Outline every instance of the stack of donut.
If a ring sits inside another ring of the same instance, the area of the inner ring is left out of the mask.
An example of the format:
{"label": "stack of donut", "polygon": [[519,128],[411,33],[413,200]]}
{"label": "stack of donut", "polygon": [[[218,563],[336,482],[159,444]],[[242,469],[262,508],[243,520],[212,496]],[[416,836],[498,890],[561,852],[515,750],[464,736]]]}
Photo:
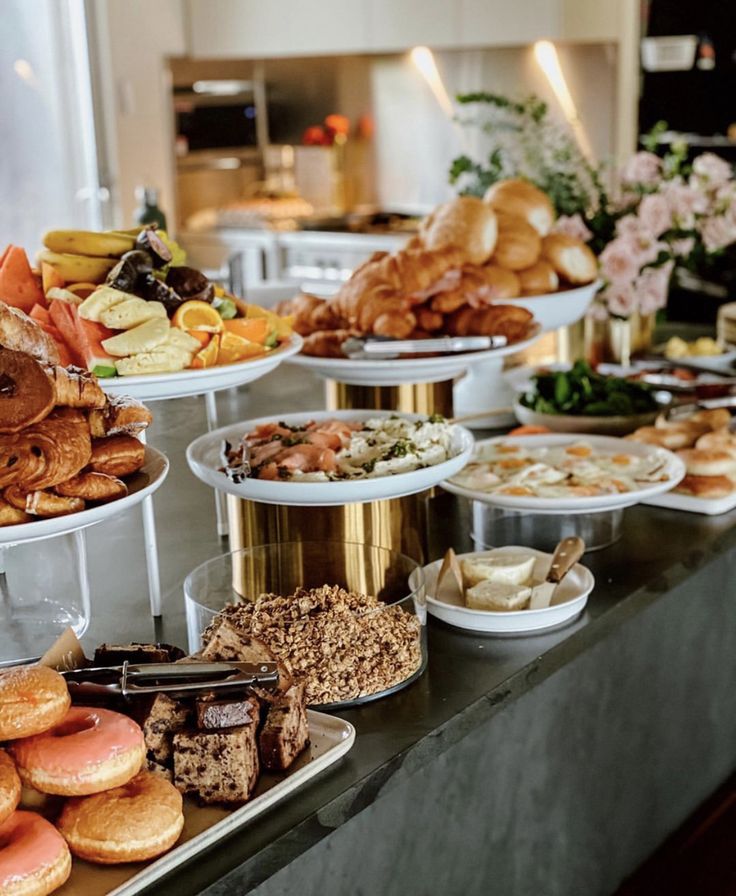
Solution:
{"label": "stack of donut", "polygon": [[0,526],[17,525],[39,518],[58,516],[81,511],[90,503],[103,503],[124,497],[128,490],[124,479],[144,466],[145,447],[137,436],[151,423],[151,414],[143,405],[130,399],[111,398],[104,393],[93,374],[74,367],[64,367],[58,364],[58,351],[53,341],[36,323],[21,312],[0,302]]}
{"label": "stack of donut", "polygon": [[[5,896],[45,896],[63,884],[71,873],[71,855],[102,865],[151,859],[175,845],[184,825],[181,794],[167,781],[142,769],[145,759],[144,737],[139,725],[122,714],[99,708],[72,707],[66,681],[57,671],[41,666],[27,666],[0,673],[0,741],[5,742],[5,750],[0,749],[0,892]],[[39,812],[17,807],[22,804],[40,805],[46,813],[45,794],[65,798],[60,812],[54,810],[52,822]]]}
{"label": "stack of donut", "polygon": [[294,315],[294,329],[305,337],[304,354],[342,357],[341,344],[350,336],[374,335],[398,338],[424,338],[437,335],[504,335],[510,343],[524,339],[533,323],[532,315],[512,299],[547,294],[594,282],[598,264],[592,250],[580,240],[554,231],[555,213],[549,197],[526,180],[510,178],[493,185],[482,199],[463,195],[438,207],[423,222],[418,234],[400,252],[375,254],[353,274],[332,299],[325,300],[303,293],[278,307],[281,313]]}

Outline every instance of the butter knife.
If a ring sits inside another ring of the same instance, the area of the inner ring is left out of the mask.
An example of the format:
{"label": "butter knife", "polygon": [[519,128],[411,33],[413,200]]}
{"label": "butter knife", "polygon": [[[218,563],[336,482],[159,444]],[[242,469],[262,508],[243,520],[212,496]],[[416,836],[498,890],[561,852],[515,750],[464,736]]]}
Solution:
{"label": "butter knife", "polygon": [[562,539],[558,544],[554,552],[550,566],[545,581],[533,588],[529,606],[531,610],[547,608],[550,604],[557,586],[582,556],[585,550],[585,543],[579,536],[573,536]]}

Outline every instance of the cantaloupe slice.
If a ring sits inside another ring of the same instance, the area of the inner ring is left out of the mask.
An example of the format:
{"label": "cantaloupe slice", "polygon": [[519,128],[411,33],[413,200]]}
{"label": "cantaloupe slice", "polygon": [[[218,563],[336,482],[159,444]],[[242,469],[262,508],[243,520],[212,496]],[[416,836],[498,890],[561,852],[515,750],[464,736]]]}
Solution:
{"label": "cantaloupe slice", "polygon": [[0,299],[7,304],[29,313],[34,304],[44,304],[45,300],[40,281],[33,273],[25,251],[20,247],[11,245],[5,250],[0,267]]}

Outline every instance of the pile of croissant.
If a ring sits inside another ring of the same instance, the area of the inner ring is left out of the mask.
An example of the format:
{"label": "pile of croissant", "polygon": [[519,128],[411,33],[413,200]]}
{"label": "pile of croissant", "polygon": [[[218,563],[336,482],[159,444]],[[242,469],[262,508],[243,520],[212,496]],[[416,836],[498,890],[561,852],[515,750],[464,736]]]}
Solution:
{"label": "pile of croissant", "polygon": [[136,436],[151,423],[151,414],[143,405],[131,399],[107,397],[92,374],[77,368],[60,366],[57,347],[51,338],[24,313],[0,302],[0,526],[21,524],[37,518],[52,517],[78,512],[91,503],[103,503],[125,496],[128,490],[123,479],[139,470],[144,464],[145,445]]}
{"label": "pile of croissant", "polygon": [[425,338],[436,335],[502,335],[511,343],[525,339],[534,324],[531,312],[507,300],[550,293],[595,281],[598,263],[590,248],[578,239],[552,231],[555,220],[554,206],[546,195],[524,179],[509,179],[493,185],[483,198],[459,197],[440,206],[422,222],[419,233],[401,250],[391,254],[379,251],[357,269],[334,297],[324,300],[304,292],[279,306],[279,313],[294,315],[294,329],[305,338],[303,353],[325,357],[343,357],[342,343],[351,336],[376,335],[397,338]]}

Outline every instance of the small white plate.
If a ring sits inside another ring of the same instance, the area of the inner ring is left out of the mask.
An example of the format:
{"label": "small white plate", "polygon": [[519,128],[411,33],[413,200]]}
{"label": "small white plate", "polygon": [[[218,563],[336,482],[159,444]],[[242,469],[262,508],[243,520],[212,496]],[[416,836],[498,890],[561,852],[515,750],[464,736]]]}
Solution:
{"label": "small white plate", "polygon": [[267,354],[241,362],[201,369],[190,369],[162,374],[149,374],[104,378],[99,380],[100,386],[108,393],[114,395],[127,395],[143,401],[151,401],[187,397],[234,387],[251,382],[262,377],[276,368],[285,360],[300,351],[303,343],[302,337],[294,333],[290,340]]}
{"label": "small white plate", "polygon": [[553,434],[518,436],[502,436],[476,442],[474,457],[481,455],[484,447],[500,443],[523,446],[531,449],[572,444],[577,441],[586,441],[598,452],[608,454],[619,454],[626,453],[641,457],[661,456],[665,464],[663,474],[667,477],[664,481],[649,483],[634,491],[598,496],[545,498],[533,496],[506,495],[486,492],[461,486],[451,480],[442,482],[442,488],[457,495],[483,503],[514,510],[557,514],[598,512],[631,506],[653,496],[671,490],[685,475],[685,465],[681,459],[665,449],[619,438],[578,433],[574,434]]}
{"label": "small white plate", "polygon": [[474,352],[454,353],[424,358],[402,358],[390,360],[357,360],[338,358],[326,358],[297,354],[290,358],[289,363],[310,369],[320,376],[349,384],[360,385],[401,385],[407,383],[436,382],[454,379],[476,364],[517,353],[524,350],[536,342],[542,332],[540,325],[535,323],[527,339],[500,348]]}
{"label": "small white plate", "polygon": [[[453,626],[470,631],[502,635],[520,635],[536,633],[555,628],[573,620],[581,614],[594,587],[595,582],[592,574],[583,564],[575,564],[555,590],[552,604],[544,609],[500,612],[474,610],[464,606],[452,575],[447,574],[437,592],[437,579],[443,560],[438,560],[424,567],[428,609],[429,614]],[[484,557],[505,553],[527,553],[535,557],[532,579],[535,584],[542,583],[548,572],[553,555],[530,548],[514,546],[506,546],[492,550],[458,555],[458,559]]]}
{"label": "small white plate", "polygon": [[558,329],[576,322],[584,316],[603,282],[598,280],[590,284],[553,293],[534,296],[504,299],[504,303],[519,305],[527,309],[532,313],[544,332]]}
{"label": "small white plate", "polygon": [[[302,482],[247,479],[235,484],[222,471],[222,445],[225,440],[237,445],[244,435],[260,424],[281,421],[289,425],[302,424],[309,421],[336,420],[358,421],[391,416],[393,412],[365,410],[341,410],[294,413],[285,415],[272,415],[231,425],[200,436],[187,447],[187,460],[192,471],[199,479],[214,488],[248,500],[271,504],[310,506],[338,506],[400,497],[426,490],[458,472],[466,465],[472,452],[474,442],[470,432],[458,425],[453,426],[453,457],[441,463],[405,473],[348,481]],[[402,418],[412,421],[426,419],[426,415],[414,414],[401,414]]]}
{"label": "small white plate", "polygon": [[127,496],[108,503],[90,507],[80,512],[47,519],[40,518],[34,521],[11,526],[0,527],[0,545],[22,544],[73,532],[104,521],[121,513],[139,503],[146,497],[156,491],[162,484],[169,470],[169,462],[165,455],[150,446],[146,446],[144,466],[136,473],[126,479],[128,490]]}

